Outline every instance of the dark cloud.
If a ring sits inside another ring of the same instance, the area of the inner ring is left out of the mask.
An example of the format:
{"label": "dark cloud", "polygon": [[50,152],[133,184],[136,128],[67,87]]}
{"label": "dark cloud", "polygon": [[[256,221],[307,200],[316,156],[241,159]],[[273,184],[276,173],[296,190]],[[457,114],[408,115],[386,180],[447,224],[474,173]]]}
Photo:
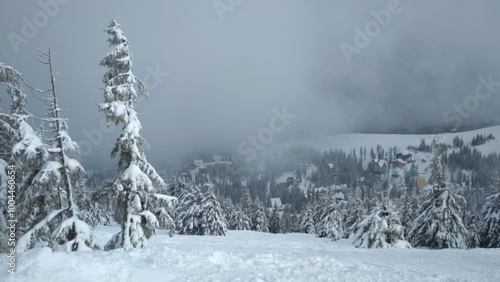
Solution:
{"label": "dark cloud", "polygon": [[[442,119],[444,113],[474,94],[480,76],[500,81],[500,60],[498,55],[500,2],[483,0],[481,4],[463,1],[362,1],[245,1],[224,13],[222,22],[211,1],[65,1],[47,0],[40,3],[66,3],[42,7],[37,1],[0,1],[0,61],[16,67],[33,86],[43,88],[48,86],[46,67],[37,63],[38,49],[51,47],[58,76],[58,92],[74,139],[83,142],[83,150],[89,153],[81,159],[88,166],[99,165],[108,161],[108,156],[119,129],[111,132],[102,125],[103,116],[95,106],[102,101],[101,78],[106,70],[97,64],[109,50],[103,30],[112,17],[120,23],[131,44],[136,75],[150,85],[151,98],[136,105],[143,127],[143,135],[152,145],[147,157],[157,164],[206,149],[237,151],[238,146],[267,127],[274,116],[273,109],[282,110],[284,106],[297,117],[282,131],[274,134],[276,140],[298,134],[329,133],[351,131],[373,131],[404,127],[412,129],[424,126],[449,126],[454,123]],[[396,4],[400,12],[392,15],[386,26],[358,53],[352,54],[349,64],[339,46],[343,42],[354,45],[355,26],[363,30],[374,18],[371,12],[379,13]],[[499,89],[462,119],[463,123],[498,122]],[[31,112],[40,116],[43,110],[39,101],[30,96]],[[25,38],[15,49],[10,42],[14,33]],[[25,28],[26,22],[39,21],[35,31]]]}

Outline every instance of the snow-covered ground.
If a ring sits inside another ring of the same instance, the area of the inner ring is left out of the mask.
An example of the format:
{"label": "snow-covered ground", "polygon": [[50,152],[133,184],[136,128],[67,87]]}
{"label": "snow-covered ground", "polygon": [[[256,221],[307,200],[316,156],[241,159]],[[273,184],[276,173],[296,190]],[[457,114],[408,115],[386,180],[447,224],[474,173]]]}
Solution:
{"label": "snow-covered ground", "polygon": [[[73,282],[86,281],[274,281],[482,281],[500,281],[500,249],[445,250],[407,249],[382,249],[370,250],[353,248],[348,240],[333,242],[327,239],[322,239],[306,234],[273,234],[248,231],[229,231],[226,237],[194,236],[176,236],[170,239],[165,231],[159,231],[157,236],[153,237],[148,248],[144,249],[104,251],[74,252],[73,253],[53,252],[48,248],[34,249],[18,255],[16,275],[7,274],[7,263],[0,264],[0,281],[69,281]],[[94,233],[101,246],[119,229],[116,225],[111,227],[97,227]]]}
{"label": "snow-covered ground", "polygon": [[379,143],[386,151],[391,147],[396,146],[400,149],[406,149],[407,146],[419,146],[422,139],[424,139],[426,144],[430,145],[434,137],[437,136],[440,142],[445,144],[452,145],[453,138],[460,137],[464,140],[464,145],[471,145],[472,138],[478,134],[487,135],[491,133],[496,139],[485,143],[485,144],[474,147],[482,153],[486,155],[492,152],[500,152],[500,126],[493,126],[485,128],[466,132],[442,133],[437,135],[427,134],[418,135],[412,134],[364,134],[358,133],[330,135],[315,137],[270,144],[265,152],[271,155],[280,152],[284,149],[296,146],[307,146],[312,147],[321,151],[326,151],[332,149],[339,149],[345,152],[349,152],[354,149],[357,153],[360,147],[366,147],[369,153],[370,148],[375,148]]}
{"label": "snow-covered ground", "polygon": [[[437,136],[440,142],[451,146],[453,143],[453,138],[458,137],[463,139],[465,145],[471,146],[472,139],[479,134],[486,136],[492,134],[496,140],[489,140],[484,144],[472,147],[486,156],[491,153],[500,153],[500,126],[493,126],[472,131],[449,133],[442,133],[437,135],[427,134],[417,135],[413,134],[363,134],[359,133],[343,134],[319,136],[281,142],[270,144],[266,150],[261,153],[261,168],[264,169],[264,161],[267,156],[271,156],[278,155],[286,149],[299,146],[311,147],[321,151],[325,151],[338,149],[348,153],[354,150],[358,153],[360,147],[366,148],[368,153],[379,144],[387,153],[390,148],[396,147],[400,150],[404,150],[409,146],[418,147],[423,139],[427,145],[431,145],[433,139]],[[428,179],[431,171],[427,169],[433,156],[432,152],[422,152],[411,150],[412,158],[419,167],[419,174]],[[294,172],[282,174],[278,181],[279,182],[289,176],[295,176]],[[365,159],[363,164],[365,168],[371,160],[369,156]],[[451,148],[448,153],[458,150],[457,148]],[[408,163],[405,168],[407,170],[411,167]],[[313,172],[315,168],[308,170],[308,173]],[[309,187],[309,183],[306,183],[305,187]]]}

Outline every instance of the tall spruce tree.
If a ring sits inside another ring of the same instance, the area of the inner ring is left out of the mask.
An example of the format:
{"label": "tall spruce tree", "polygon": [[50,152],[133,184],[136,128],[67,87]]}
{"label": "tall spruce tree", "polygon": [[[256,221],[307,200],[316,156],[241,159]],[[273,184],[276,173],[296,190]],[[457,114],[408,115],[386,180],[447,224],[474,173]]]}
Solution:
{"label": "tall spruce tree", "polygon": [[181,235],[202,235],[202,227],[201,229],[202,216],[201,201],[203,196],[201,192],[195,184],[191,182],[187,182],[181,178],[174,181],[169,190],[171,194],[178,198],[179,202],[176,209],[175,224],[176,228]]}
{"label": "tall spruce tree", "polygon": [[97,225],[102,225],[107,226],[111,225],[111,217],[105,209],[103,205],[98,201],[98,195],[96,190],[92,191],[86,186],[85,181],[82,180],[77,182],[74,190],[75,198],[75,203],[78,207],[78,217],[89,225],[93,227]]}
{"label": "tall spruce tree", "polygon": [[148,93],[144,85],[132,72],[132,55],[129,49],[129,43],[117,22],[113,19],[106,30],[109,37],[108,41],[113,49],[102,60],[100,65],[109,68],[102,80],[105,85],[104,94],[104,103],[99,104],[99,110],[105,113],[107,121],[123,125],[122,133],[117,139],[111,154],[112,158],[119,157],[116,179],[111,185],[114,192],[115,206],[115,220],[121,224],[121,231],[108,242],[106,249],[122,248],[126,249],[146,247],[151,236],[155,234],[156,229],[159,225],[157,218],[150,210],[154,208],[150,202],[150,197],[158,197],[157,192],[165,187],[165,183],[146,159],[144,150],[148,148],[147,142],[140,136],[139,132],[142,128],[133,105],[138,97],[138,92],[148,98]]}
{"label": "tall spruce tree", "polygon": [[369,216],[359,223],[356,233],[352,235],[354,246],[360,248],[411,248],[411,244],[404,239],[404,231],[397,214],[393,208],[391,203],[386,200],[374,208]]}
{"label": "tall spruce tree", "polygon": [[339,240],[344,234],[343,218],[342,214],[338,210],[338,208],[334,198],[330,200],[325,202],[321,206],[319,214],[315,223],[315,231],[318,237],[322,238],[323,237],[329,238],[335,241]]}
{"label": "tall spruce tree", "polygon": [[0,252],[7,252],[8,247],[7,242],[7,224],[8,214],[7,212],[8,208],[7,204],[8,200],[7,196],[8,180],[7,168],[11,158],[11,153],[15,138],[20,135],[19,129],[20,123],[24,121],[28,115],[25,108],[26,102],[26,96],[23,92],[20,84],[22,81],[21,74],[11,67],[7,66],[0,62],[0,85],[7,86],[7,93],[11,96],[12,100],[10,113],[3,113],[0,106],[0,194]]}
{"label": "tall spruce tree", "polygon": [[436,185],[440,187],[444,187],[446,181],[444,173],[444,169],[441,163],[441,147],[439,143],[439,141],[437,137],[436,136],[433,140],[432,145],[432,149],[434,156],[431,162],[431,175],[429,178],[429,184]]}
{"label": "tall spruce tree", "polygon": [[419,210],[419,214],[408,233],[408,238],[412,245],[416,247],[420,246],[434,248],[432,249],[453,248],[465,249],[469,247],[470,233],[464,222],[464,216],[465,199],[457,194],[449,187],[442,187],[434,186]]}
{"label": "tall spruce tree", "polygon": [[251,220],[247,214],[243,210],[240,203],[238,203],[234,208],[232,211],[228,220],[229,222],[229,229],[232,230],[251,230]]}
{"label": "tall spruce tree", "polygon": [[479,223],[480,242],[480,246],[486,248],[500,248],[500,193],[497,193],[488,197],[481,210],[481,219]]}
{"label": "tall spruce tree", "polygon": [[220,203],[218,199],[216,198],[213,184],[209,182],[203,185],[201,190],[203,196],[200,204],[202,211],[201,221],[202,225],[202,234],[204,235],[225,236],[227,231],[226,220]]}
{"label": "tall spruce tree", "polygon": [[423,199],[424,201],[419,210],[418,215],[408,233],[408,238],[414,247],[422,246],[436,249],[449,248],[455,248],[464,249],[473,246],[473,234],[471,234],[464,221],[466,202],[464,198],[456,193],[449,184],[445,182],[444,170],[441,164],[441,159],[439,145],[437,138],[435,138],[432,145],[434,156],[431,166],[432,172],[429,181],[434,186],[425,193],[423,193]]}
{"label": "tall spruce tree", "polygon": [[411,192],[411,190],[407,188],[404,196],[403,197],[401,205],[399,207],[400,220],[402,225],[404,228],[404,233],[405,237],[406,237],[414,222],[414,221],[418,215],[418,200],[415,194]]}
{"label": "tall spruce tree", "polygon": [[49,49],[48,53],[42,53],[42,58],[41,62],[47,64],[49,67],[51,86],[51,91],[49,91],[49,116],[48,120],[51,131],[53,134],[53,138],[49,140],[48,149],[52,160],[58,164],[60,176],[58,187],[60,187],[58,192],[60,200],[60,205],[64,201],[67,209],[65,218],[52,234],[51,246],[54,250],[71,251],[95,249],[99,248],[95,242],[89,226],[77,217],[78,213],[77,206],[74,201],[74,194],[72,184],[71,177],[80,177],[85,171],[78,161],[68,156],[68,153],[79,153],[79,148],[76,142],[73,141],[69,135],[66,120],[61,117],[57,99],[54,74],[51,54]]}
{"label": "tall spruce tree", "polygon": [[262,232],[269,232],[269,224],[267,215],[266,210],[264,206],[257,196],[256,198],[253,205],[252,220],[252,230]]}
{"label": "tall spruce tree", "polygon": [[314,215],[312,209],[308,206],[303,212],[300,219],[300,224],[299,228],[301,233],[304,233],[315,234]]}
{"label": "tall spruce tree", "polygon": [[36,242],[46,241],[53,250],[66,251],[72,251],[98,249],[91,232],[91,228],[77,217],[78,211],[73,199],[73,193],[71,177],[74,176],[78,177],[84,173],[84,169],[77,160],[68,157],[69,152],[79,153],[78,145],[72,141],[69,135],[66,120],[61,117],[57,99],[52,60],[50,49],[48,53],[41,52],[40,62],[48,65],[49,71],[51,88],[48,92],[48,116],[46,120],[49,124],[49,135],[48,143],[45,147],[48,154],[47,158],[31,182],[26,195],[26,201],[21,204],[22,209],[30,210],[39,207],[40,201],[52,200],[45,203],[45,211],[48,215],[36,219],[36,223],[20,238],[16,246],[17,252],[22,252],[35,246]]}
{"label": "tall spruce tree", "polygon": [[269,219],[269,232],[272,233],[278,234],[283,232],[281,216],[280,212],[276,204],[274,204]]}
{"label": "tall spruce tree", "polygon": [[[38,201],[38,205],[34,208],[28,209],[24,209],[19,205],[24,203],[32,180],[47,158],[47,153],[46,148],[42,141],[32,128],[28,123],[28,119],[31,115],[26,111],[27,100],[22,88],[21,84],[23,80],[19,72],[11,67],[0,63],[0,85],[7,85],[7,93],[11,97],[12,101],[9,114],[0,112],[0,156],[5,162],[1,170],[5,170],[7,162],[14,165],[17,176],[16,179],[16,197],[18,220],[18,236],[21,236],[45,210],[48,207],[42,203],[50,202],[50,196],[46,198],[44,202]],[[43,195],[39,194],[35,197],[41,198]],[[2,183],[7,183],[7,181],[2,179]]]}
{"label": "tall spruce tree", "polygon": [[344,230],[343,238],[349,238],[352,234],[356,233],[359,223],[363,220],[367,210],[366,209],[361,196],[362,194],[362,189],[359,187],[355,189],[355,190],[352,196],[349,200],[347,208],[347,215],[345,216],[344,225],[345,229]]}
{"label": "tall spruce tree", "polygon": [[[9,163],[15,167],[16,176],[16,204],[17,224],[16,237],[19,238],[42,221],[53,208],[58,198],[54,189],[38,189],[38,187],[34,187],[33,182],[47,160],[48,155],[46,146],[28,123],[28,119],[31,115],[26,110],[27,101],[21,83],[23,80],[18,72],[10,67],[0,64],[0,84],[7,85],[7,93],[12,97],[12,102],[9,115],[5,114],[0,114],[0,141],[4,146],[0,150],[5,161]],[[38,229],[36,241],[47,243],[50,239],[50,229],[45,226],[45,224],[37,225],[45,228]],[[16,249],[23,241],[18,242]],[[21,252],[25,249],[17,251]]]}

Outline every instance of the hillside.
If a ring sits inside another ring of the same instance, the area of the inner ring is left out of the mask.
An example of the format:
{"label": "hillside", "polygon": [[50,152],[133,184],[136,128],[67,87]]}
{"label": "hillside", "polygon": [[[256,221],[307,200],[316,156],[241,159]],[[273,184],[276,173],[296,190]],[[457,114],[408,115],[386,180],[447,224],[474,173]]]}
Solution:
{"label": "hillside", "polygon": [[[423,138],[426,144],[430,144],[435,135],[378,134],[372,134],[353,133],[349,134],[328,135],[317,137],[299,139],[280,143],[269,144],[269,148],[265,151],[265,155],[274,154],[288,148],[296,146],[309,146],[322,151],[333,149],[339,149],[348,152],[354,149],[357,150],[361,147],[365,147],[369,148],[374,147],[379,143],[385,149],[396,146],[401,149],[405,149],[409,146],[419,146]],[[439,134],[439,142],[451,145],[454,137],[462,137],[466,145],[470,145],[472,138],[478,134],[488,135],[493,134],[497,139],[476,147],[484,154],[488,154],[492,152],[500,153],[500,126],[494,126],[471,131],[452,133],[447,133]]]}
{"label": "hillside", "polygon": [[[374,148],[378,145],[387,152],[391,148],[397,147],[400,150],[406,150],[409,146],[418,147],[424,139],[426,145],[430,145],[436,135],[422,135],[390,134],[372,134],[352,133],[350,134],[327,135],[318,137],[304,138],[284,142],[271,144],[267,150],[261,155],[261,160],[260,164],[263,165],[263,161],[266,157],[278,155],[285,150],[295,147],[311,147],[319,151],[338,150],[346,152],[350,152],[354,150],[358,153],[360,146],[369,149]],[[500,126],[494,126],[471,131],[451,133],[445,133],[437,135],[440,143],[446,144],[452,147],[447,153],[453,152],[457,148],[453,148],[453,139],[456,137],[462,138],[465,146],[471,146],[473,138],[479,134],[486,136],[490,134],[497,138],[488,141],[484,144],[472,147],[485,156],[491,153],[500,153]],[[422,176],[428,178],[430,171],[427,170],[429,163],[433,156],[431,152],[422,152],[415,150],[410,150],[412,158],[419,167],[418,173]],[[364,165],[366,169],[369,160],[365,160]],[[285,176],[292,176],[291,172]],[[409,165],[404,168],[409,170]],[[284,174],[280,179],[285,178]]]}

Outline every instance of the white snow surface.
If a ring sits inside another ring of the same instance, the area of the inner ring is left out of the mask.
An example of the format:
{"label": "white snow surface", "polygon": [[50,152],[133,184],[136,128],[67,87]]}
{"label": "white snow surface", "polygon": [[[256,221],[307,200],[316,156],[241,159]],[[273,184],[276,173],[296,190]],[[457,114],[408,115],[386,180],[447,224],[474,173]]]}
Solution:
{"label": "white snow surface", "polygon": [[309,146],[322,151],[326,151],[332,149],[339,149],[345,152],[349,152],[354,149],[358,152],[360,147],[367,147],[368,154],[371,147],[375,149],[377,144],[381,144],[386,151],[391,147],[398,146],[400,150],[405,150],[409,145],[418,147],[423,138],[426,144],[430,145],[436,135],[440,143],[451,145],[454,137],[462,137],[465,145],[471,145],[472,138],[478,134],[488,135],[492,133],[496,140],[491,140],[482,145],[473,147],[485,155],[494,152],[500,152],[500,126],[494,126],[485,128],[471,131],[451,133],[442,133],[437,135],[428,134],[417,135],[415,134],[365,134],[357,133],[330,135],[315,137],[283,142],[281,143],[277,142],[269,145],[267,149],[263,152],[271,155],[284,149],[296,146]]}
{"label": "white snow surface", "polygon": [[[438,250],[416,249],[358,249],[352,246],[349,240],[332,241],[309,234],[274,234],[249,231],[228,231],[227,236],[183,236],[179,235],[169,238],[167,231],[159,230],[157,235],[151,238],[149,247],[144,249],[78,252],[53,252],[48,248],[37,248],[17,255],[15,275],[7,273],[8,264],[4,263],[0,264],[0,281],[70,281],[74,282],[89,281],[271,281],[500,281],[500,249],[478,249],[464,250],[450,249]],[[98,226],[94,232],[96,239],[101,246],[105,244],[113,234],[119,232],[119,226],[115,225],[110,227]]]}

